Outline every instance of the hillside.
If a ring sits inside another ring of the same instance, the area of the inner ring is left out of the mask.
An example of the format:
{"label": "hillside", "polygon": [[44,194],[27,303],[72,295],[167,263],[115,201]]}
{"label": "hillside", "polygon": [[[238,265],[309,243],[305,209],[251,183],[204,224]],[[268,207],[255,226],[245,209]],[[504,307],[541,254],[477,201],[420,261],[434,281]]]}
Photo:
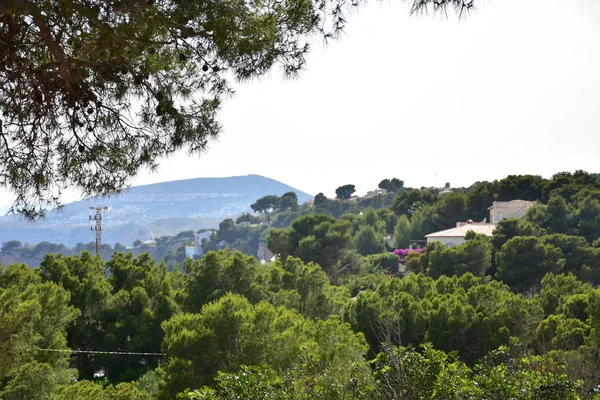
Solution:
{"label": "hillside", "polygon": [[270,194],[279,195],[289,191],[297,192],[299,202],[303,203],[313,196],[278,181],[257,175],[220,178],[201,178],[173,181],[133,187],[121,194],[101,199],[88,199],[67,204],[61,211],[50,213],[44,220],[34,224],[25,221],[15,216],[0,217],[0,242],[15,240],[30,243],[48,241],[72,246],[79,242],[88,242],[94,240],[94,234],[89,227],[89,207],[98,205],[111,207],[111,211],[103,215],[103,243],[113,244],[117,242],[130,243],[137,239],[148,239],[153,236],[171,235],[187,229],[216,228],[222,219],[235,216],[250,210],[250,204],[260,197]]}

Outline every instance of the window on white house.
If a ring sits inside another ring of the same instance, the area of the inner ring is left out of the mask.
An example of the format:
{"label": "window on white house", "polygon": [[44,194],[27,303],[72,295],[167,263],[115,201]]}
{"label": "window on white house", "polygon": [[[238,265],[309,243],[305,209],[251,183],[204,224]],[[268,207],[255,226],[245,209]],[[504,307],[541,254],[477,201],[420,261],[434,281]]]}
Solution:
{"label": "window on white house", "polygon": [[503,219],[503,213],[499,212],[501,213],[497,213],[497,221],[502,221]]}

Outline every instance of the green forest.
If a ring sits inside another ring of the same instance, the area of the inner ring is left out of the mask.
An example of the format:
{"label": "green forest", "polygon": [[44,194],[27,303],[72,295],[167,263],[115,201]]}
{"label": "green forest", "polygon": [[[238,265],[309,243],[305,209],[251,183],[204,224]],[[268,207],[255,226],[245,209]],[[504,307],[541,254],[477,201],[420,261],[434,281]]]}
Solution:
{"label": "green forest", "polygon": [[[75,252],[46,245],[47,253],[35,268],[17,262],[0,268],[0,399],[145,399],[213,400],[248,399],[600,399],[600,239],[600,176],[582,171],[558,173],[548,179],[531,175],[510,176],[498,181],[476,183],[467,188],[408,188],[397,178],[382,180],[377,194],[355,198],[353,185],[339,186],[334,200],[317,193],[312,203],[299,204],[293,193],[257,199],[250,214],[226,220],[202,243],[207,254],[190,260],[176,247],[193,238],[194,231],[156,241],[171,253],[153,257],[138,243],[139,255],[115,247],[110,257],[93,256],[84,244]],[[483,221],[493,201],[535,200],[524,218],[501,220],[490,237],[469,232],[464,243],[453,247],[423,242],[425,234],[454,227],[458,221]],[[277,256],[274,262],[261,263],[255,256],[259,241]],[[3,243],[2,252],[19,251],[21,243]]]}

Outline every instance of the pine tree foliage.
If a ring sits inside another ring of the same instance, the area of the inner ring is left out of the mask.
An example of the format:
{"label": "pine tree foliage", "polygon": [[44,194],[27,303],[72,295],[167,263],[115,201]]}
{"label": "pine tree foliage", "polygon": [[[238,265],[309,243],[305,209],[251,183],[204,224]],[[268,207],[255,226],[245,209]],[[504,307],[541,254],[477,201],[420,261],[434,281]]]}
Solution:
{"label": "pine tree foliage", "polygon": [[[0,0],[0,187],[7,187],[17,196],[11,211],[32,219],[42,217],[47,210],[60,206],[61,192],[68,187],[80,189],[84,196],[104,195],[122,190],[139,170],[157,168],[159,159],[184,148],[194,155],[203,152],[222,129],[216,117],[222,99],[232,93],[231,79],[245,80],[261,76],[278,64],[288,76],[297,74],[304,66],[311,36],[318,34],[326,40],[337,38],[345,26],[348,13],[359,4],[359,0],[214,0],[198,1],[176,0],[122,0],[114,1],[80,0],[45,1],[35,0]],[[460,13],[472,7],[473,0],[414,0],[411,7],[412,12],[443,10],[452,6]]]}

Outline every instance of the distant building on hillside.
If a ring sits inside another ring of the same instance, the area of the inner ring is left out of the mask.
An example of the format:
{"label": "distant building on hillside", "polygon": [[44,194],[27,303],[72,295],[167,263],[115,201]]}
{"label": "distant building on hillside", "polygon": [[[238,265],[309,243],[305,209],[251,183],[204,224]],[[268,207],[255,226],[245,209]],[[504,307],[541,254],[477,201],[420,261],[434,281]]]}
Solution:
{"label": "distant building on hillside", "polygon": [[274,256],[272,252],[268,249],[267,244],[266,242],[259,242],[258,246],[257,257],[259,261],[263,262],[268,262],[272,260]]}
{"label": "distant building on hillside", "polygon": [[536,203],[532,201],[520,200],[512,200],[514,201],[502,202],[494,201],[491,207],[488,208],[490,215],[490,223],[495,224],[500,221],[504,219],[511,218],[518,219],[524,217],[526,214],[528,209]]}
{"label": "distant building on hillside", "polygon": [[507,218],[518,219],[525,216],[529,208],[535,204],[535,202],[522,200],[512,200],[514,201],[502,202],[494,201],[491,207],[488,208],[490,215],[490,222],[474,222],[471,220],[464,222],[457,222],[456,227],[426,235],[427,243],[436,241],[450,247],[464,243],[467,232],[472,231],[478,234],[483,234],[490,237],[493,236],[493,231],[496,227],[497,223]]}
{"label": "distant building on hillside", "polygon": [[[187,258],[196,258],[201,256],[204,254],[204,250],[202,246],[202,239],[206,238],[208,239],[213,231],[206,231],[199,233],[194,233],[194,240],[192,246],[185,246],[185,253]],[[175,245],[179,246],[179,242]]]}
{"label": "distant building on hillside", "polygon": [[387,192],[387,190],[385,189],[375,189],[377,190],[368,191],[364,197],[363,195],[363,198],[367,198],[374,197],[381,194],[381,195],[385,195]]}

